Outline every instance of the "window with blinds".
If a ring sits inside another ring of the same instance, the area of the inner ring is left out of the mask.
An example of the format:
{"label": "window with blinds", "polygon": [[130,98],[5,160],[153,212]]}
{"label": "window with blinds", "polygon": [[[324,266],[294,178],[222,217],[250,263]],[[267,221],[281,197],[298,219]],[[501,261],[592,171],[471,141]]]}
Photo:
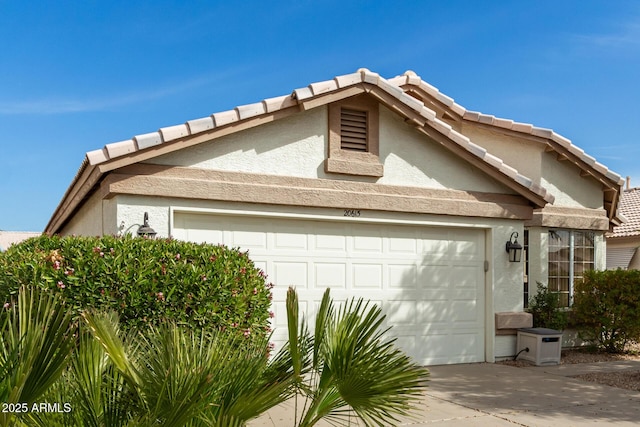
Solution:
{"label": "window with blinds", "polygon": [[340,119],[340,135],[341,149],[363,152],[367,152],[368,148],[367,139],[368,133],[367,131],[368,115],[367,111],[362,111],[345,108],[341,108]]}

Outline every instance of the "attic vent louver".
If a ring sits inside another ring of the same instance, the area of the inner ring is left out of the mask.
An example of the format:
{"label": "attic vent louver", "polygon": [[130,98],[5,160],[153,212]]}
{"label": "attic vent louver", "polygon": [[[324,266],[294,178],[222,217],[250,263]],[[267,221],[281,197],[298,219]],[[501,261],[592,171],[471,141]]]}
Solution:
{"label": "attic vent louver", "polygon": [[342,108],[341,111],[340,125],[341,149],[354,151],[367,152],[367,112],[344,108]]}

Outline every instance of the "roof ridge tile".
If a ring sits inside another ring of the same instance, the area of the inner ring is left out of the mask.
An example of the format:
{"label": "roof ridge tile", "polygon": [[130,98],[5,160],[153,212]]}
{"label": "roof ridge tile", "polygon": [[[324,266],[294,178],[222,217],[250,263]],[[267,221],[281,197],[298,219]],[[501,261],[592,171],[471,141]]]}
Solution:
{"label": "roof ridge tile", "polygon": [[259,115],[264,114],[266,111],[265,107],[262,101],[261,102],[253,103],[235,107],[239,120],[242,120]]}
{"label": "roof ridge tile", "polygon": [[[133,138],[138,146],[138,150],[145,149],[154,146],[162,144],[163,142],[162,136],[159,131],[138,135]],[[111,156],[112,158],[115,156]]]}
{"label": "roof ridge tile", "polygon": [[187,121],[187,124],[192,135],[210,130],[215,128],[215,124],[214,120],[212,116],[208,116],[203,118]]}
{"label": "roof ridge tile", "polygon": [[161,133],[163,141],[166,142],[172,141],[190,135],[190,130],[186,123],[185,124],[181,124],[168,127],[160,128],[159,132]]}
{"label": "roof ridge tile", "polygon": [[332,91],[338,89],[337,82],[333,79],[331,80],[327,80],[310,84],[309,87],[314,95],[315,96]]}
{"label": "roof ridge tile", "polygon": [[357,72],[349,74],[334,77],[333,79],[336,83],[338,88],[342,88],[350,86],[361,83],[363,81],[363,77],[361,72]]}
{"label": "roof ridge tile", "polygon": [[238,111],[234,109],[233,110],[229,110],[212,114],[212,119],[213,117],[215,127],[219,127],[233,123],[239,121]]}

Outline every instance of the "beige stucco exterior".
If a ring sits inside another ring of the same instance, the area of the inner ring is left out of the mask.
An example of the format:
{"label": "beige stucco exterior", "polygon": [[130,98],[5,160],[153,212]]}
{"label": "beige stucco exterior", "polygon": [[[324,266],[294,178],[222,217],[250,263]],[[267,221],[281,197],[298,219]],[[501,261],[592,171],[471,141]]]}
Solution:
{"label": "beige stucco exterior", "polygon": [[548,189],[555,197],[553,207],[559,207],[597,209],[603,209],[602,185],[591,176],[581,176],[581,171],[579,167],[569,161],[561,160],[556,152],[547,150],[547,145],[539,141],[504,133],[499,130],[491,130],[473,123],[467,123],[463,128],[463,132],[471,138],[534,181]]}
{"label": "beige stucco exterior", "polygon": [[[297,101],[286,97],[263,101],[265,113],[252,116],[251,111],[263,108],[256,104],[162,131],[162,138],[173,138],[172,142],[159,143],[160,135],[148,134],[110,146],[88,157],[91,162],[80,174],[74,187],[70,189],[52,223],[61,225],[53,231],[63,234],[135,234],[146,212],[159,237],[173,236],[176,213],[201,213],[294,219],[303,218],[326,222],[351,221],[384,225],[410,224],[414,226],[482,229],[486,264],[484,275],[485,350],[487,362],[515,354],[515,336],[495,333],[494,313],[523,312],[523,263],[508,263],[504,244],[515,231],[522,241],[525,229],[529,232],[529,287],[534,290],[536,281],[547,283],[547,235],[553,227],[596,231],[596,268],[605,268],[604,233],[610,226],[612,208],[605,205],[603,178],[559,154],[546,139],[462,120],[458,109],[440,103],[433,117],[416,98],[398,100],[398,90],[381,86],[336,90],[318,87],[318,97],[296,91]],[[376,149],[365,153],[342,152],[331,138],[330,117],[332,103],[353,103],[376,102]],[[345,209],[365,213],[357,218],[344,218]],[[200,133],[190,137],[188,131],[198,128]],[[449,122],[438,120],[447,114]]]}

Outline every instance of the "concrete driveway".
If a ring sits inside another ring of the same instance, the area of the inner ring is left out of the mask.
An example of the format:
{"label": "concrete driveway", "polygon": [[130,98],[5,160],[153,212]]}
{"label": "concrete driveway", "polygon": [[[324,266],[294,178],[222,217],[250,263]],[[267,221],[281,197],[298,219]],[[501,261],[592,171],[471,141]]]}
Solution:
{"label": "concrete driveway", "polygon": [[[602,424],[620,426],[637,426],[640,422],[640,393],[582,381],[570,377],[584,372],[620,370],[640,371],[640,362],[635,361],[522,368],[489,363],[437,366],[430,367],[431,379],[423,401],[414,413],[414,419],[404,418],[400,425],[417,427],[440,426],[591,426]],[[252,427],[282,427],[293,426],[293,406],[288,404],[273,410],[248,425]],[[353,426],[361,425],[354,420]],[[331,425],[322,423],[322,427]]]}

